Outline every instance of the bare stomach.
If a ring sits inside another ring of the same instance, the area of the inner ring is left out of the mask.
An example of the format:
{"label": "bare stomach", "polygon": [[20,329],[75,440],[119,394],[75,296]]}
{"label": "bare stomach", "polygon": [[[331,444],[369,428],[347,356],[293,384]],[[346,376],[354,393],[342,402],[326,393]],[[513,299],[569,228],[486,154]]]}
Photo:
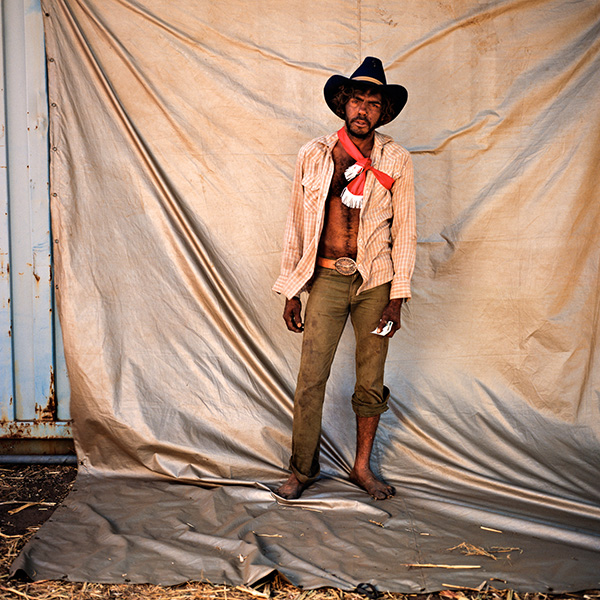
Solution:
{"label": "bare stomach", "polygon": [[332,196],[328,198],[325,216],[325,221],[319,244],[318,254],[322,257],[336,259],[342,257],[348,257],[356,259],[357,253],[357,242],[360,214],[360,209],[351,209],[342,204],[340,198],[336,196]]}

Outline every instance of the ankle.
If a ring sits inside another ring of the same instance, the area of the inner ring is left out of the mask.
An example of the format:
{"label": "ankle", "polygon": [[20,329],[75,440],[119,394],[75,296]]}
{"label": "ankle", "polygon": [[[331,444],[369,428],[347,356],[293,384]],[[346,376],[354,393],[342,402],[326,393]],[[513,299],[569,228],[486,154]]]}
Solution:
{"label": "ankle", "polygon": [[369,462],[357,461],[354,465],[352,469],[352,472],[357,473],[362,473],[371,472],[370,464]]}

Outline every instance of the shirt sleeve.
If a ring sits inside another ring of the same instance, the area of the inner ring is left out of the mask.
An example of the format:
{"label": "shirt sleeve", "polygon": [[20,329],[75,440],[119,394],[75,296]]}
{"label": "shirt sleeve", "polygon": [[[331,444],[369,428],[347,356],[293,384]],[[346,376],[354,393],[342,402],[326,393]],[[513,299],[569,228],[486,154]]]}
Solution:
{"label": "shirt sleeve", "polygon": [[392,246],[392,259],[394,271],[390,294],[390,299],[405,298],[411,298],[410,283],[414,268],[415,261],[417,236],[416,231],[416,215],[414,195],[414,185],[413,168],[411,156],[407,154],[400,176],[396,178],[391,190],[394,215],[391,228]]}
{"label": "shirt sleeve", "polygon": [[304,224],[303,198],[302,177],[303,173],[304,149],[301,149],[297,159],[294,177],[292,187],[292,191],[285,230],[283,244],[280,274],[272,289],[278,293],[285,293],[286,287],[289,291],[289,280],[303,254]]}

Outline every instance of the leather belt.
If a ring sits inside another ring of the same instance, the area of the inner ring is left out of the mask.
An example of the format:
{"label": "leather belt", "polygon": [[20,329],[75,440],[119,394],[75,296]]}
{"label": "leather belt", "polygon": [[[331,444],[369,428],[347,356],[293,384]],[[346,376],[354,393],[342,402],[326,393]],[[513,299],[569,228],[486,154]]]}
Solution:
{"label": "leather belt", "polygon": [[358,271],[356,262],[351,257],[343,257],[336,259],[329,259],[321,257],[317,257],[317,265],[323,267],[335,270],[342,275],[352,275]]}

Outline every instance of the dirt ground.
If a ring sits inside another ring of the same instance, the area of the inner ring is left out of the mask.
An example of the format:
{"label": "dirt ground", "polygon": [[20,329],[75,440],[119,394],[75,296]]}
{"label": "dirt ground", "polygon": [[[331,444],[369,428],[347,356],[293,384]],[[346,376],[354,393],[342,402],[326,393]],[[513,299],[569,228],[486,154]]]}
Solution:
{"label": "dirt ground", "polygon": [[18,466],[0,465],[0,582],[5,581],[11,563],[28,540],[48,518],[68,493],[76,476],[76,466],[51,466],[29,465]]}
{"label": "dirt ground", "polygon": [[[260,598],[267,600],[366,600],[367,596],[331,588],[304,591],[290,584],[278,575],[254,588],[226,586],[192,582],[167,588],[153,585],[111,584],[78,583],[53,581],[32,582],[8,577],[10,565],[26,543],[49,517],[71,489],[76,475],[76,467],[29,465],[18,466],[0,465],[0,599],[20,600],[96,600],[100,599],[131,600],[141,598],[152,600],[254,600]],[[499,591],[492,588],[478,589],[454,589],[426,595],[382,594],[381,600],[557,600],[565,599],[588,600],[600,600],[600,590],[576,594],[566,594],[551,596],[544,594],[518,594],[510,590]]]}

